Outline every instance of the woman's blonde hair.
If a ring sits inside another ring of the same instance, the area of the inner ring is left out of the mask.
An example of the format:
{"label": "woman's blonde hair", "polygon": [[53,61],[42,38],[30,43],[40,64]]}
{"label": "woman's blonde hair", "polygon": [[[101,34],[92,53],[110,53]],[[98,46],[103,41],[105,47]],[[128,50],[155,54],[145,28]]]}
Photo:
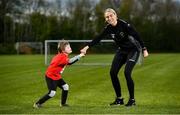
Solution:
{"label": "woman's blonde hair", "polygon": [[57,48],[59,53],[60,51],[60,53],[65,50],[66,45],[69,45],[69,42],[68,41],[63,39],[62,41],[58,43],[58,47]]}
{"label": "woman's blonde hair", "polygon": [[110,12],[114,14],[114,16],[115,14],[117,18],[117,14],[115,10],[111,8],[107,8],[104,12],[105,15],[106,12]]}

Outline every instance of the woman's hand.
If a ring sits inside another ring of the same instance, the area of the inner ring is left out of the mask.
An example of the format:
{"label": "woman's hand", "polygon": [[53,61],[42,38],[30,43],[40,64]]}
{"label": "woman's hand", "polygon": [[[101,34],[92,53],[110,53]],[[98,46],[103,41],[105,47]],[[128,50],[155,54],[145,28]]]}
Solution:
{"label": "woman's hand", "polygon": [[80,50],[80,52],[86,54],[87,50],[89,47],[90,46],[85,46],[84,48]]}
{"label": "woman's hand", "polygon": [[143,52],[143,56],[145,57],[149,57],[147,56],[149,55],[147,50],[144,50]]}

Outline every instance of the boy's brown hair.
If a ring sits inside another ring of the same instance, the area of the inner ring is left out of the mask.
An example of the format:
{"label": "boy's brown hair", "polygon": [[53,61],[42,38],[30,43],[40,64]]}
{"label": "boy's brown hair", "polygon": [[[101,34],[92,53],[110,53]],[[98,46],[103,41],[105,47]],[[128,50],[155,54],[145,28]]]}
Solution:
{"label": "boy's brown hair", "polygon": [[62,41],[58,43],[58,48],[57,46],[58,52],[62,53],[63,50],[64,52],[66,45],[69,45],[69,42],[65,40],[62,40]]}

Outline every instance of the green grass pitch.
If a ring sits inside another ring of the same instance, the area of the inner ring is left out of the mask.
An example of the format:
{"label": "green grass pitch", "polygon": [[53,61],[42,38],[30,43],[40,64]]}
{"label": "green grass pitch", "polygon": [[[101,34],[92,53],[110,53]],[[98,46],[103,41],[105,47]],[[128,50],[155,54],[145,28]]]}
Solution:
{"label": "green grass pitch", "polygon": [[[114,100],[115,96],[110,79],[109,72],[110,66],[83,66],[75,64],[66,68],[63,74],[63,78],[70,86],[69,96],[67,101],[70,107],[66,108],[59,108],[59,101],[61,93],[61,90],[57,89],[57,92],[54,98],[51,99],[44,104],[42,108],[38,109],[33,109],[33,103],[46,93],[47,93],[47,89],[46,84],[44,78],[44,74],[46,67],[44,64],[44,55],[12,55],[0,56],[0,114],[12,114],[10,113],[19,114],[81,114],[117,114],[121,113],[126,114],[143,114],[141,113],[150,114],[154,113],[159,114],[180,114],[180,54],[149,54],[151,55],[147,58],[142,66],[136,65],[136,66],[133,72],[133,77],[135,84],[135,94],[136,102],[137,106],[129,108],[124,106],[114,107],[110,107],[108,104]],[[106,62],[111,63],[113,55],[88,55],[76,63],[95,62]],[[122,94],[125,99],[125,104],[128,100],[128,93],[125,78],[123,74],[124,67],[122,68],[119,74],[119,78],[121,83],[122,90]]]}

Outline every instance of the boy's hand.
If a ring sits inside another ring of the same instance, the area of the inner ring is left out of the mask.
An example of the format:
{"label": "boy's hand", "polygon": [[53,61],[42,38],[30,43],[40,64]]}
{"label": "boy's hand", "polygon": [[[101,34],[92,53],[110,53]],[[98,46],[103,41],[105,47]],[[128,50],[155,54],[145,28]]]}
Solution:
{"label": "boy's hand", "polygon": [[80,53],[80,57],[84,57],[85,55],[85,53]]}
{"label": "boy's hand", "polygon": [[147,56],[149,55],[147,50],[144,50],[143,52],[143,56],[145,57],[149,57]]}

